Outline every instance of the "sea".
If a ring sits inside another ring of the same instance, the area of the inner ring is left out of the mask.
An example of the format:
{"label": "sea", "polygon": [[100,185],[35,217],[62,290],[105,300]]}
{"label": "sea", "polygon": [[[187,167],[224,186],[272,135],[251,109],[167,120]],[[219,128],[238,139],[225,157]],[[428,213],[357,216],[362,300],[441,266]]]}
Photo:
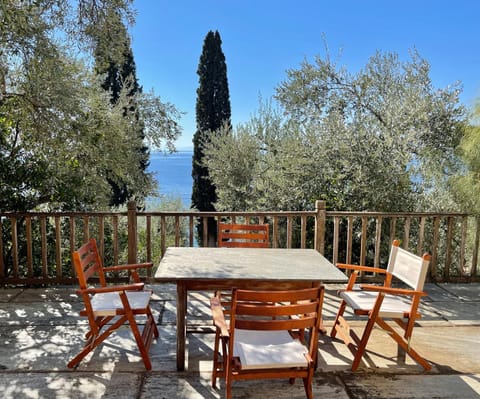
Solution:
{"label": "sea", "polygon": [[158,183],[159,191],[159,198],[151,197],[147,199],[147,209],[150,204],[158,202],[162,198],[180,198],[184,209],[189,209],[191,204],[192,182],[191,171],[192,173],[192,163],[193,151],[179,151],[174,153],[154,152],[150,153],[150,163],[148,171],[154,173],[154,176]]}

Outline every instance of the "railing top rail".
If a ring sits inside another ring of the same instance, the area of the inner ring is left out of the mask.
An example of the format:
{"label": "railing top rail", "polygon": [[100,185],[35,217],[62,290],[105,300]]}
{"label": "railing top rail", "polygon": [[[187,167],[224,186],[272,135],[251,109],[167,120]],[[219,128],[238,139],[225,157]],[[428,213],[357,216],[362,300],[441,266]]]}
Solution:
{"label": "railing top rail", "polygon": [[457,217],[478,216],[476,215],[467,213],[459,212],[394,212],[360,211],[326,211],[326,216],[350,216],[361,217],[363,216],[376,217],[380,216],[385,217],[423,217],[421,216],[430,217],[438,216],[445,217]]}
{"label": "railing top rail", "polygon": [[[189,216],[204,217],[239,216],[300,216],[304,215],[311,216],[315,216],[318,211],[242,211],[235,211],[203,212],[192,210],[185,211],[137,211],[136,214],[140,216]],[[390,212],[368,211],[327,211],[325,215],[333,217],[337,216],[342,217],[352,216],[355,217],[376,217],[380,216],[385,217],[433,217],[437,216],[444,217],[458,217],[479,216],[474,214],[461,212]],[[94,211],[56,212],[25,212],[1,211],[0,217],[79,217],[90,216],[95,217],[116,216],[127,216],[129,212],[125,211],[107,212]]]}
{"label": "railing top rail", "polygon": [[55,211],[51,212],[33,212],[28,212],[2,211],[4,212],[0,212],[0,217],[10,217],[14,216],[27,217],[80,217],[89,216],[96,217],[117,215],[118,216],[127,216],[128,212],[124,211],[114,212],[86,211],[64,212],[59,212]]}
{"label": "railing top rail", "polygon": [[170,216],[190,216],[201,217],[236,216],[295,216],[308,215],[315,216],[317,212],[315,211],[257,211],[235,212],[228,211],[210,212],[188,211],[153,211],[151,212],[136,212],[140,216],[159,216],[163,215]]}

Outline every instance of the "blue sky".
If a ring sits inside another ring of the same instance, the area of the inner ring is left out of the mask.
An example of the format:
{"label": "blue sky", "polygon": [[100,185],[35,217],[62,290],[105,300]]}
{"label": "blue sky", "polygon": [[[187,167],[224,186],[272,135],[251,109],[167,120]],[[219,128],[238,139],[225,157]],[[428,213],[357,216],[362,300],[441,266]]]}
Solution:
{"label": "blue sky", "polygon": [[313,62],[316,55],[325,56],[324,37],[333,58],[340,54],[339,63],[353,73],[361,69],[376,51],[396,52],[402,60],[409,60],[409,50],[415,48],[431,65],[431,78],[435,87],[443,88],[460,80],[464,89],[459,99],[468,107],[472,107],[476,99],[480,99],[480,0],[329,0],[135,0],[134,5],[137,11],[136,25],[131,28],[132,46],[137,67],[137,76],[145,91],[153,90],[165,101],[171,102],[187,114],[182,118],[183,135],[176,143],[178,149],[191,148],[195,124],[195,106],[198,77],[196,73],[204,39],[209,30],[218,30],[222,39],[222,48],[226,58],[233,124],[247,121],[258,108],[259,98],[268,99],[274,94],[276,86],[286,79],[286,69],[298,69],[304,58]]}

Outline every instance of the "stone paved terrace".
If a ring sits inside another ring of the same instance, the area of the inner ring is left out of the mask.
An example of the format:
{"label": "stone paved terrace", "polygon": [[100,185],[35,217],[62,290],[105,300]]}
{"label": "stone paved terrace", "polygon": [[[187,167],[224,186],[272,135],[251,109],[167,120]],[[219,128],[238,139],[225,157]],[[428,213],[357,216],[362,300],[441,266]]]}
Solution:
{"label": "stone paved terrace", "polygon": [[[213,336],[205,331],[211,325],[207,303],[208,293],[193,293],[188,301],[194,332],[188,334],[187,372],[177,372],[175,357],[175,287],[171,285],[154,285],[153,311],[159,322],[160,338],[152,344],[150,352],[154,370],[146,372],[128,328],[122,329],[82,362],[76,370],[67,369],[66,363],[81,348],[87,322],[77,314],[83,305],[76,295],[74,287],[36,288],[0,288],[0,398],[163,398],[224,398],[223,384],[218,391],[209,387]],[[314,397],[319,398],[480,398],[480,284],[427,284],[426,289],[429,295],[422,305],[423,317],[414,331],[413,346],[433,364],[433,370],[426,373],[409,358],[403,363],[398,360],[395,342],[376,329],[368,347],[368,357],[358,372],[349,372],[352,356],[341,342],[322,336],[320,340],[319,366],[314,378]],[[273,398],[277,399],[304,398],[303,384],[298,380],[293,386],[281,380],[234,383],[234,398]],[[325,325],[331,326],[338,301],[335,293],[336,287],[329,284],[326,294],[324,308]],[[363,322],[355,322],[354,328],[362,327]]]}

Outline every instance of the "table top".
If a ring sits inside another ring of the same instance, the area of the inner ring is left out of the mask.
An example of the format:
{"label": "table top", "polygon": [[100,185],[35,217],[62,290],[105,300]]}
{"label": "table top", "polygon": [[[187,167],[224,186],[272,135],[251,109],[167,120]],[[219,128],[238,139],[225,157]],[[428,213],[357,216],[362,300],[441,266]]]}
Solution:
{"label": "table top", "polygon": [[344,274],[316,250],[310,249],[277,249],[255,248],[215,248],[193,247],[169,247],[163,257],[155,274],[155,280],[159,282],[172,282],[180,280],[206,280],[215,279],[293,281],[320,281],[325,283],[346,282],[347,278]]}

